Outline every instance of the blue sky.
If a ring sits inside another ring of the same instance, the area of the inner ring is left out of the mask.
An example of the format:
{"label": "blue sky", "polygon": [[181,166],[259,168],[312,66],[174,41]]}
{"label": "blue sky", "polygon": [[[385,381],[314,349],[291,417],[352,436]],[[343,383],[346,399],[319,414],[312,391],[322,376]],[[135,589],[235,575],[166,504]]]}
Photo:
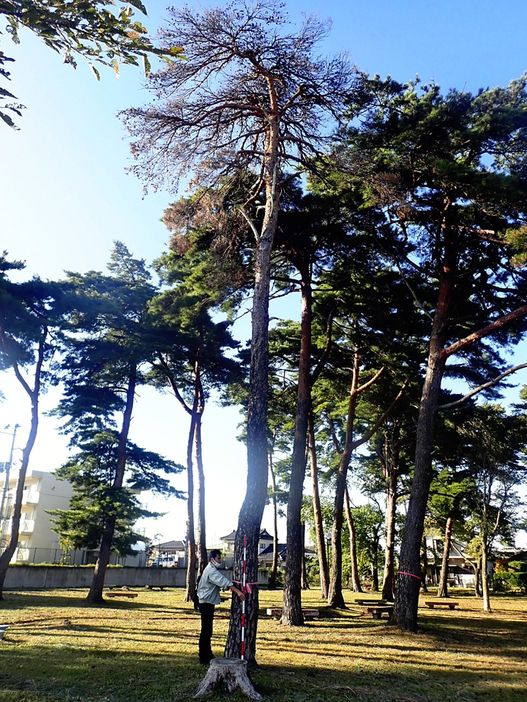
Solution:
{"label": "blue sky", "polygon": [[[118,80],[111,69],[102,69],[99,83],[81,58],[76,72],[27,31],[21,32],[21,44],[16,47],[4,33],[1,48],[15,58],[10,89],[27,107],[16,132],[0,125],[0,248],[28,264],[24,276],[37,274],[50,279],[61,277],[64,270],[104,269],[114,239],[122,240],[136,256],[150,261],[161,253],[169,237],[160,220],[164,209],[174,198],[174,194],[159,192],[143,196],[141,183],[125,172],[130,163],[126,136],[116,115],[119,110],[149,102],[141,70],[124,66]],[[527,70],[527,4],[523,1],[427,0],[371,0],[367,3],[326,1],[287,2],[291,22],[299,22],[302,12],[332,18],[333,28],[320,53],[347,51],[360,70],[405,81],[418,75],[424,83],[434,80],[445,90],[451,87],[473,91],[507,83]],[[239,417],[235,408],[221,409],[211,406],[206,411],[204,429],[204,455],[210,496],[208,507],[209,542],[234,529],[245,488],[245,450],[235,439]],[[183,463],[187,420],[173,399],[145,389],[134,413],[132,439]],[[53,470],[66,456],[65,442],[51,419],[44,418],[32,461],[33,467]],[[168,512],[167,517],[147,525],[148,535],[161,534],[163,539],[184,537],[184,503],[151,501],[150,506]],[[21,389],[2,376],[0,382],[7,399],[0,407],[0,426],[17,421],[27,431],[29,415]],[[152,32],[167,15],[164,2],[150,0],[147,25]],[[57,401],[52,392],[43,400],[43,410],[50,409]],[[0,460],[7,460],[3,439],[0,434]],[[246,323],[237,329],[242,338],[248,328]],[[270,515],[265,514],[264,527],[271,528]]]}

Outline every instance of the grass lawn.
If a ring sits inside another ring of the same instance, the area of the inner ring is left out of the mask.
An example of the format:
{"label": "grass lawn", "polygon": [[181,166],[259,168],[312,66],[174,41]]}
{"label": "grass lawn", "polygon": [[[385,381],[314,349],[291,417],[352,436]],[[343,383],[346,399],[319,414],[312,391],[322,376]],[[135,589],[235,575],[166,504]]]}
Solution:
{"label": "grass lawn", "polygon": [[[521,702],[527,699],[527,597],[493,596],[493,614],[483,614],[480,601],[460,590],[451,594],[460,604],[459,610],[420,608],[421,634],[404,634],[383,622],[368,618],[354,602],[356,594],[346,592],[347,611],[335,612],[322,607],[316,589],[303,594],[304,607],[320,608],[321,617],[300,628],[288,628],[264,616],[260,618],[257,656],[259,668],[250,674],[256,687],[267,699],[288,702],[342,702],[362,700],[370,702],[465,702],[473,700],[500,702]],[[197,662],[199,617],[183,599],[183,590],[153,591],[139,589],[137,599],[109,600],[104,607],[92,608],[84,605],[85,590],[52,590],[46,591],[6,592],[0,606],[0,624],[11,625],[0,644],[0,702],[128,702],[190,700],[205,671]],[[221,657],[228,626],[229,602],[225,600],[216,612],[213,651]],[[281,591],[260,593],[260,607],[281,606]],[[235,694],[230,700],[247,699]],[[225,699],[219,694],[208,699]]]}

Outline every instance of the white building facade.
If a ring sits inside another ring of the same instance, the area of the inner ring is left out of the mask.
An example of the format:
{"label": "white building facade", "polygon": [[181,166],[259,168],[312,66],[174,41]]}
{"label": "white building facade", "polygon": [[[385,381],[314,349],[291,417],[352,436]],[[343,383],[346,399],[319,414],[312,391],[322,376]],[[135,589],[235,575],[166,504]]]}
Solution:
{"label": "white building facade", "polygon": [[[22,503],[22,509],[17,548],[10,563],[29,564],[49,563],[54,564],[83,565],[94,563],[98,556],[98,551],[77,550],[66,553],[61,550],[58,535],[53,529],[53,523],[48,511],[59,509],[65,510],[69,508],[73,492],[71,484],[67,481],[58,480],[53,473],[32,469],[28,469],[25,480]],[[4,550],[11,537],[13,507],[19,475],[19,471],[13,470],[9,476],[3,503],[3,512],[0,516],[0,553]],[[143,550],[136,555],[122,558],[113,553],[109,562],[114,565],[144,566],[146,558]]]}

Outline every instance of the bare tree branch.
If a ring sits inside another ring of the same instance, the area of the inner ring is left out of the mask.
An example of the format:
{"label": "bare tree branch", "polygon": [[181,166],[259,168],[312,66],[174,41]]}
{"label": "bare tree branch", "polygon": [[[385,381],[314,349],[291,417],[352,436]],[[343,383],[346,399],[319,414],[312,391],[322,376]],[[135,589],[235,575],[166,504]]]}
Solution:
{"label": "bare tree branch", "polygon": [[438,406],[438,410],[448,410],[457,407],[476,394],[497,384],[505,377],[521,369],[527,368],[527,363],[523,363],[515,366],[502,373],[492,380],[487,382],[472,390],[461,398],[453,402]]}

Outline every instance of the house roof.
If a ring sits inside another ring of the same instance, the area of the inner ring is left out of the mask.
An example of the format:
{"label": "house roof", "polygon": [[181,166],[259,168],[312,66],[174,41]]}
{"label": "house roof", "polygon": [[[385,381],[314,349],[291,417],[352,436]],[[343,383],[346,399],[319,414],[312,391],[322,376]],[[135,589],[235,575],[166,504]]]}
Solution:
{"label": "house roof", "polygon": [[[272,554],[274,550],[274,543],[273,545],[272,543],[259,553],[259,557],[266,555]],[[278,547],[278,553],[280,554],[285,551],[286,548],[286,544],[280,544],[279,542]]]}
{"label": "house roof", "polygon": [[[268,533],[266,529],[260,530],[259,540],[266,540],[273,541],[273,537]],[[220,538],[221,541],[234,541],[236,536],[236,530],[234,530],[229,534]]]}
{"label": "house roof", "polygon": [[[259,554],[258,558],[269,555],[273,554],[274,549],[274,545],[272,543],[268,546]],[[286,544],[282,544],[278,543],[278,553],[280,558],[285,559],[286,551]],[[304,550],[305,555],[309,557],[314,557],[316,554],[314,550],[308,547],[307,546]]]}
{"label": "house roof", "polygon": [[167,542],[161,543],[156,545],[158,549],[167,550],[167,549],[180,550],[185,550],[186,546],[185,541],[177,540],[173,540]]}

